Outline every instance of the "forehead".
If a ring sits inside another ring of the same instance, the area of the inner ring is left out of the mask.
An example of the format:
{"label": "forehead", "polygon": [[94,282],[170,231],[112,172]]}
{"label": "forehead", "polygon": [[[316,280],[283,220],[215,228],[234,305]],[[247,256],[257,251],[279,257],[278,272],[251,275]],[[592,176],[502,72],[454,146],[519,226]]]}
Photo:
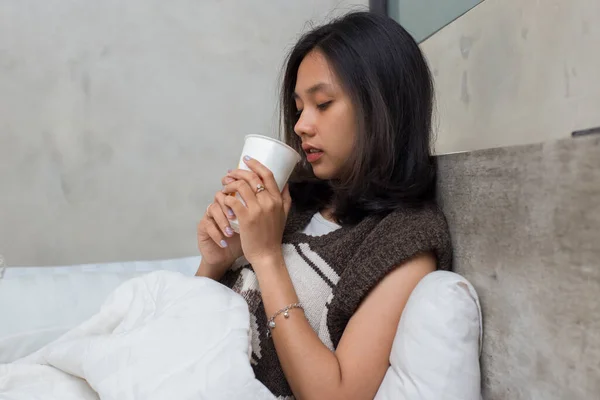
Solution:
{"label": "forehead", "polygon": [[325,56],[319,50],[313,50],[305,56],[298,69],[296,85],[296,93],[300,94],[316,84],[323,83],[328,85],[337,86],[337,79]]}

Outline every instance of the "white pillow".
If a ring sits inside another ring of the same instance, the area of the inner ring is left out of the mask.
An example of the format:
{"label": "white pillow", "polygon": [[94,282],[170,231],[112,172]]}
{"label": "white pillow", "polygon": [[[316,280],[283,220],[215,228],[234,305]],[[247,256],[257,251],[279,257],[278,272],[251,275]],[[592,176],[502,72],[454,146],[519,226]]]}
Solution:
{"label": "white pillow", "polygon": [[480,358],[482,335],[482,319],[479,301],[475,289],[466,279],[455,273],[444,271],[436,271],[423,278],[410,296],[400,321],[390,356],[390,366],[374,400],[477,400],[481,398]]}
{"label": "white pillow", "polygon": [[132,278],[152,271],[169,270],[192,276],[199,265],[199,256],[179,259],[169,260],[77,265],[54,267],[8,267],[0,281],[0,364],[12,362],[36,351],[95,314],[111,292],[124,282]]}

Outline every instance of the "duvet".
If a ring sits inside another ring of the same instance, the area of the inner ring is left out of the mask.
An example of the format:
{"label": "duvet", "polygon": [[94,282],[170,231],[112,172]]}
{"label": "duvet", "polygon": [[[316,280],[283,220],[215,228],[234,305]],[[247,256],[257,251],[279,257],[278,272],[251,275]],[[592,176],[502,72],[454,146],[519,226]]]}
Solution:
{"label": "duvet", "polygon": [[192,399],[223,400],[227,399],[274,400],[274,396],[255,378],[250,364],[249,313],[244,299],[226,287],[208,278],[188,277],[174,272],[158,271],[126,281],[111,294],[96,315],[33,354],[6,365],[0,365],[0,399],[5,400],[125,400]]}

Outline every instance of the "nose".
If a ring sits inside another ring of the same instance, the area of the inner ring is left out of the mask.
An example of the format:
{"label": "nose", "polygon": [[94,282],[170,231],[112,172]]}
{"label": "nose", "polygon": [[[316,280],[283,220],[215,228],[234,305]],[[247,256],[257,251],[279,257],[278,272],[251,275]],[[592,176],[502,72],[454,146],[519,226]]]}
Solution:
{"label": "nose", "polygon": [[304,136],[313,136],[316,132],[314,119],[311,114],[308,110],[304,110],[301,114],[299,118],[294,127],[294,130],[297,135],[301,137]]}

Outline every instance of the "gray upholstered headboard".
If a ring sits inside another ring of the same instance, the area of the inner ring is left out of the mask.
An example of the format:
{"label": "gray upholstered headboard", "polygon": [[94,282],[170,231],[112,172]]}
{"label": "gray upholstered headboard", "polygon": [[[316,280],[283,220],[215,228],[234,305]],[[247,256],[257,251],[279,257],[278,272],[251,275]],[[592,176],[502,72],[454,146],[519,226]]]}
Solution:
{"label": "gray upholstered headboard", "polygon": [[540,144],[455,154],[439,157],[439,190],[440,200],[450,224],[455,248],[455,270],[469,279],[477,289],[481,299],[484,314],[483,393],[484,400],[553,400],[600,399],[600,134]]}

